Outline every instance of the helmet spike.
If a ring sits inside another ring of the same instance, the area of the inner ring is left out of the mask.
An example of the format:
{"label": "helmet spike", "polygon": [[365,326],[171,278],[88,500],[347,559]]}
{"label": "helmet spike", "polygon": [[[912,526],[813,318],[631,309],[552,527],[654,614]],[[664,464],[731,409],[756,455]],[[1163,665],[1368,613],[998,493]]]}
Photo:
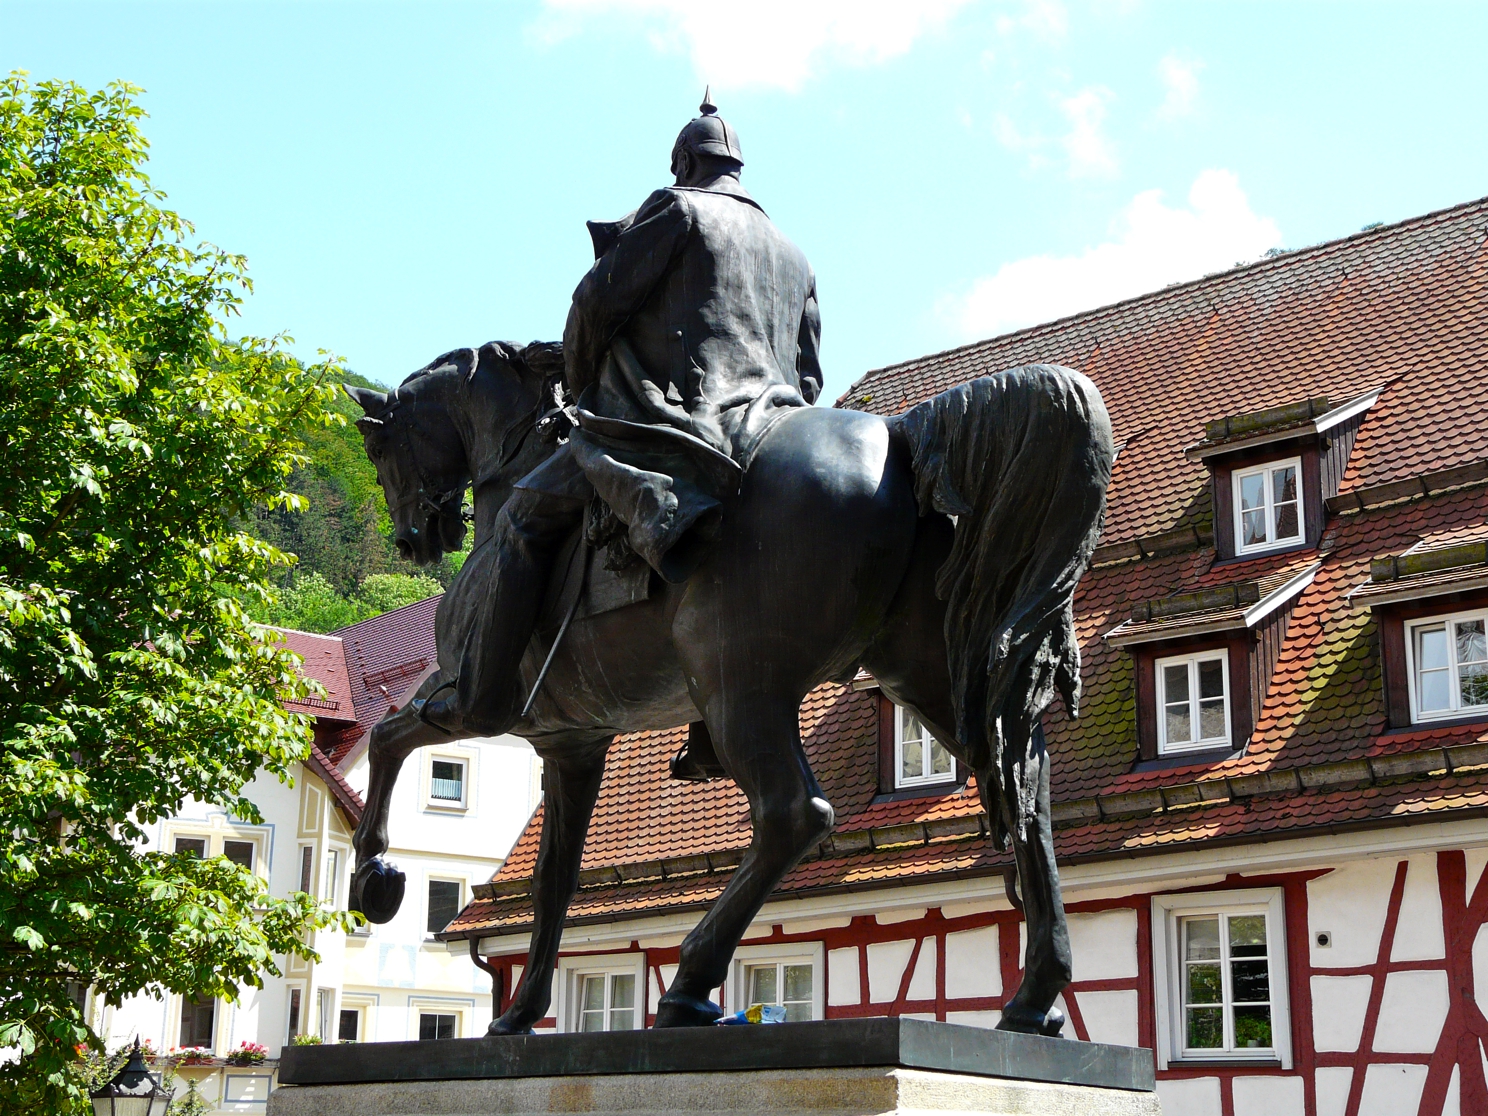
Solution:
{"label": "helmet spike", "polygon": [[717,113],[717,106],[711,103],[710,92],[710,85],[705,85],[705,92],[702,102],[699,107],[699,111],[704,115],[712,115]]}

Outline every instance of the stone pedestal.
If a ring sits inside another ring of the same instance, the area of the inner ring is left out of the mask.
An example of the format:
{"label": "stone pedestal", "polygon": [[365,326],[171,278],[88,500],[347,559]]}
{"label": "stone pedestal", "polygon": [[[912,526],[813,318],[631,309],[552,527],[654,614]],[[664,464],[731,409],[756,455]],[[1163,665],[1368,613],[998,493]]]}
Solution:
{"label": "stone pedestal", "polygon": [[268,1116],[522,1116],[555,1113],[716,1116],[766,1113],[777,1116],[881,1116],[893,1113],[953,1113],[998,1116],[1160,1116],[1150,1052],[905,1019],[868,1019],[699,1030],[507,1037],[416,1043],[384,1043],[286,1049],[278,1088],[269,1099]]}

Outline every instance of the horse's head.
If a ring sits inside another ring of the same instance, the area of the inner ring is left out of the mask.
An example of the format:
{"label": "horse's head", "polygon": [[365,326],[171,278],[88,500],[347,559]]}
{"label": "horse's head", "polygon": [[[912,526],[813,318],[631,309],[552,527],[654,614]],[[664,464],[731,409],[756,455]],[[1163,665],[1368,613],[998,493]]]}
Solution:
{"label": "horse's head", "polygon": [[465,348],[446,353],[410,376],[391,394],[344,384],[344,390],[365,412],[356,424],[363,435],[366,452],[376,468],[393,523],[396,546],[403,557],[428,566],[461,546],[465,533],[462,499],[470,482],[513,481],[534,466],[529,449],[536,440],[525,436],[535,424],[541,399],[542,373],[528,366],[519,347],[490,342],[479,349]]}

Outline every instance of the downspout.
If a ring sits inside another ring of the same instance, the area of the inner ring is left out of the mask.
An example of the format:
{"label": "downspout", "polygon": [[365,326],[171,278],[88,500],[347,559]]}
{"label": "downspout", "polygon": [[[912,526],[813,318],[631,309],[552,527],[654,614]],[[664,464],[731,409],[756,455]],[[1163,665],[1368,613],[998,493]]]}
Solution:
{"label": "downspout", "polygon": [[478,951],[479,937],[470,937],[469,941],[471,958],[474,964],[491,975],[492,983],[493,1009],[493,1020],[501,1016],[504,996],[504,986],[505,970],[492,964],[480,955]]}

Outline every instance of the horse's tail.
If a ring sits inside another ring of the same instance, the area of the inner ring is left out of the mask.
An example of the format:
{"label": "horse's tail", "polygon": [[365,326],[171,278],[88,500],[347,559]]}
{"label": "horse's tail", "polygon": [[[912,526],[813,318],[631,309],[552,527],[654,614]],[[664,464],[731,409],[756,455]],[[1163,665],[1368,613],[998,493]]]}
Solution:
{"label": "horse's tail", "polygon": [[[1072,599],[1076,584],[1087,567],[1100,532],[1114,452],[1109,419],[1097,388],[1085,375],[1061,366],[1029,365],[981,378],[944,392],[892,421],[911,450],[917,500],[922,514],[937,511],[957,518],[952,551],[937,574],[936,592],[947,604],[945,632],[960,743],[983,785],[991,779],[1014,786],[980,787],[1001,845],[1004,823],[1025,830],[1035,811],[1039,780],[1028,765],[1030,740],[1057,686],[1072,717],[1078,713],[1080,655],[1073,626]],[[1004,810],[994,807],[994,793],[1001,792]]]}

